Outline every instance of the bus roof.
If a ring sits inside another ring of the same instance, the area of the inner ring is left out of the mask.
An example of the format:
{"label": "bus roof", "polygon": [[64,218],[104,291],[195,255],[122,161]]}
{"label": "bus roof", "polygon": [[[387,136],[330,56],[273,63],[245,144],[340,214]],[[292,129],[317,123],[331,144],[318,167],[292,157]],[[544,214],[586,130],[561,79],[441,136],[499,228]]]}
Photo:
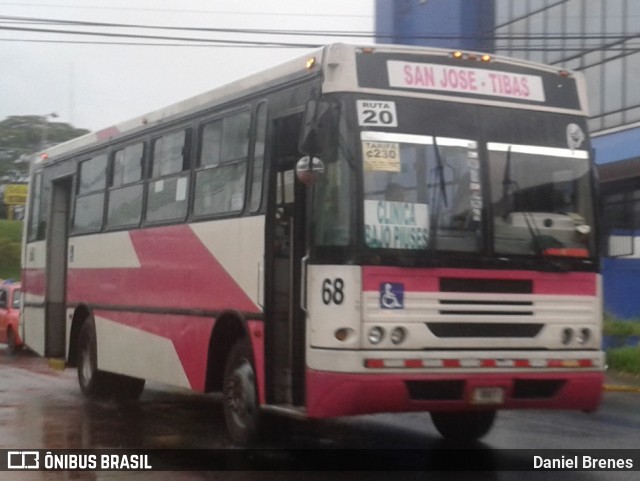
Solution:
{"label": "bus roof", "polygon": [[[377,90],[380,94],[380,88],[361,88],[353,59],[356,53],[376,53],[392,55],[421,55],[445,58],[452,56],[454,50],[448,49],[402,45],[350,45],[337,43],[311,51],[305,55],[189,98],[148,113],[48,148],[36,158],[36,163],[48,162],[84,149],[97,148],[112,139],[126,136],[153,126],[159,126],[203,109],[220,105],[282,83],[315,76],[323,75],[323,92],[363,90],[370,91]],[[551,74],[561,74],[576,77],[576,73],[546,65],[502,56],[491,55],[491,61],[503,68],[517,68]],[[484,54],[477,52],[464,52],[465,57],[480,57]],[[585,99],[580,97],[580,106],[586,105]],[[414,92],[406,93],[404,95],[419,95]],[[585,108],[581,106],[581,113],[586,113]]]}

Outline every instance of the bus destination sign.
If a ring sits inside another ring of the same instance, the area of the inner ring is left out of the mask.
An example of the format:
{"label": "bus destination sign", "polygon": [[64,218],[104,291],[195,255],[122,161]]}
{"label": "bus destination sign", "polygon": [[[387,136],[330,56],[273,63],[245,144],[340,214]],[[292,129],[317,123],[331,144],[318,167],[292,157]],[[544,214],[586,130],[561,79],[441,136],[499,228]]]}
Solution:
{"label": "bus destination sign", "polygon": [[536,102],[545,102],[545,96],[542,78],[538,76],[493,70],[438,64],[421,63],[393,60],[388,60],[387,66],[389,85],[393,87],[431,91],[453,92],[524,100]]}

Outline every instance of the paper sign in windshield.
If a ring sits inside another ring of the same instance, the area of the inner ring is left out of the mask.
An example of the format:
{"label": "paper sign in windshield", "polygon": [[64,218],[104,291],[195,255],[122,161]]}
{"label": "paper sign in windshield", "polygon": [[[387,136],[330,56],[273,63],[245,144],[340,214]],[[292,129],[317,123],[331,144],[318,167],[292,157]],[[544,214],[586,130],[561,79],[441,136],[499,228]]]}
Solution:
{"label": "paper sign in windshield", "polygon": [[363,146],[364,171],[392,172],[401,172],[400,156],[398,143],[380,142],[363,141]]}
{"label": "paper sign in windshield", "polygon": [[540,102],[546,101],[542,77],[494,70],[471,68],[462,66],[420,63],[391,60],[387,62],[389,83],[391,87],[458,93],[463,93],[524,100]]}
{"label": "paper sign in windshield", "polygon": [[365,200],[364,204],[365,218],[365,239],[368,247],[398,249],[423,249],[427,248],[429,230],[428,225],[428,205],[404,202],[397,202],[378,200]]}

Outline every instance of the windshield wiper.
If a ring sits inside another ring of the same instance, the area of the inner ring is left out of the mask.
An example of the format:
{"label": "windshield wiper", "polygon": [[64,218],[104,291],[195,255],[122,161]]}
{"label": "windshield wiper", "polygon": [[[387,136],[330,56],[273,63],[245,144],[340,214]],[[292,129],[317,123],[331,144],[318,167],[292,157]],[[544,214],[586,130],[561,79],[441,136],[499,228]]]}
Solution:
{"label": "windshield wiper", "polygon": [[503,219],[505,219],[511,211],[509,207],[508,200],[511,195],[510,187],[514,181],[511,178],[511,145],[509,145],[507,151],[504,172],[503,171],[502,192],[502,196],[505,201],[505,211],[503,215]]}
{"label": "windshield wiper", "polygon": [[[539,258],[548,260],[550,265],[557,269],[563,270],[561,266],[557,263],[552,261],[544,256],[544,248],[542,244],[543,237],[535,221],[531,212],[521,211],[522,217],[531,237],[531,243],[534,254]],[[511,178],[511,145],[508,146],[507,153],[507,157],[504,168],[504,172],[502,178],[502,197],[508,202],[507,198],[512,196],[511,186],[515,186],[515,194],[521,194],[519,183]],[[503,217],[506,221],[507,216],[514,212],[507,204]]]}
{"label": "windshield wiper", "polygon": [[437,143],[437,137],[433,137],[433,142],[435,153],[436,160],[437,164],[437,170],[439,179],[439,183],[441,195],[444,202],[445,207],[448,207],[447,195],[446,194],[446,184],[444,176],[444,166]]}
{"label": "windshield wiper", "polygon": [[[448,202],[446,192],[446,184],[444,176],[444,163],[443,163],[436,137],[434,137],[433,140],[436,162],[437,165],[435,169],[438,178],[440,197],[444,203],[444,207],[448,207]],[[434,212],[430,237],[432,237],[431,250],[432,255],[436,249],[438,231],[440,214],[440,202],[436,200],[436,196],[434,195],[435,212]]]}
{"label": "windshield wiper", "polygon": [[[503,174],[503,196],[506,205],[505,212],[503,216],[505,220],[509,214],[513,213],[513,210],[509,208],[508,201],[508,197],[512,197],[511,186],[515,186],[515,193],[520,194],[521,192],[520,188],[517,182],[511,178],[511,145],[509,145],[507,151],[504,173]],[[522,211],[522,215],[532,240],[532,247],[535,254],[540,257],[543,257],[543,249],[540,243],[540,232],[534,221],[531,217],[532,215],[530,212]]]}

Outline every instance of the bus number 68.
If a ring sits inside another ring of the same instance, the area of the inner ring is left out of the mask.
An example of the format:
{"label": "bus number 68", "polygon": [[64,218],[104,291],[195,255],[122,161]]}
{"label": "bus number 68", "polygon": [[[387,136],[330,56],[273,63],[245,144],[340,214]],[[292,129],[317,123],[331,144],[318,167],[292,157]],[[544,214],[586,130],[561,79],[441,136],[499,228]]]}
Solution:
{"label": "bus number 68", "polygon": [[336,278],[332,280],[326,277],[322,283],[322,300],[325,305],[328,305],[332,303],[339,305],[343,303],[344,299],[344,280],[341,278]]}

